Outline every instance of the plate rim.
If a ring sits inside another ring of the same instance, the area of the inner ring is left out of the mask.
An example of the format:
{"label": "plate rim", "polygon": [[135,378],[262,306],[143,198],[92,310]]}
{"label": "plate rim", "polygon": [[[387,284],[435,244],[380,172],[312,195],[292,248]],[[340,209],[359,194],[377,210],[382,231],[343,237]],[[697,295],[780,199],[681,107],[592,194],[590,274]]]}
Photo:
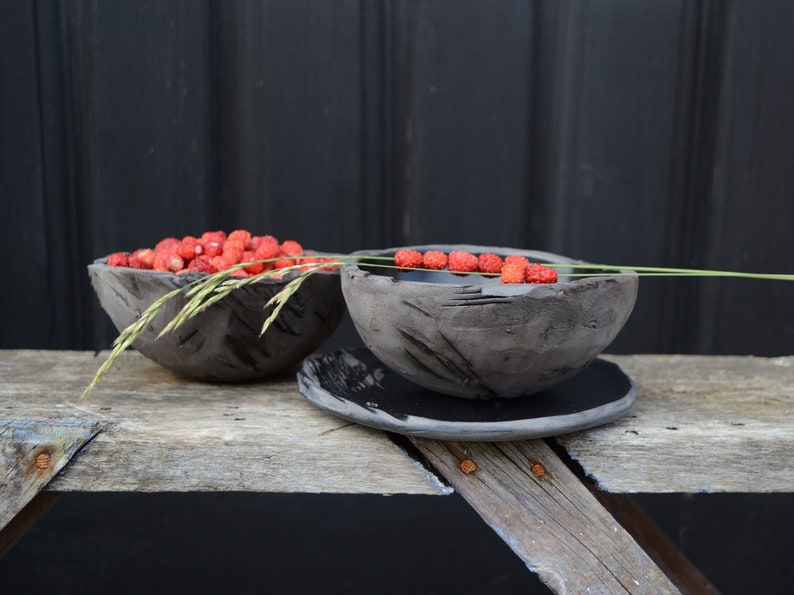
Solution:
{"label": "plate rim", "polygon": [[[594,359],[615,367],[629,381],[629,388],[623,396],[615,400],[597,406],[559,415],[498,421],[454,421],[434,419],[426,416],[409,415],[407,420],[403,421],[380,409],[370,409],[345,397],[334,394],[321,386],[315,369],[310,363],[322,357],[337,357],[342,353],[350,354],[360,360],[354,352],[370,351],[365,347],[336,349],[332,352],[314,354],[304,359],[297,373],[299,391],[310,403],[341,418],[372,428],[417,437],[446,440],[483,441],[509,441],[550,437],[588,429],[609,423],[627,413],[636,401],[638,394],[637,385],[616,363],[600,358]],[[353,405],[357,414],[351,413],[348,404]],[[393,374],[398,374],[384,364],[384,368]],[[580,419],[584,413],[590,414],[586,420]],[[556,422],[549,427],[549,420]]]}

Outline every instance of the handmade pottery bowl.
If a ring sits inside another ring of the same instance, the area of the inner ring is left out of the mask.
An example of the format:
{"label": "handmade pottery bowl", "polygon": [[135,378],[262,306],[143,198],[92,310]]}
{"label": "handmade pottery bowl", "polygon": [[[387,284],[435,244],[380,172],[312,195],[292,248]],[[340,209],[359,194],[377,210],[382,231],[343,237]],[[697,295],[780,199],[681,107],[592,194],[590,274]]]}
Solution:
{"label": "handmade pottery bowl", "polygon": [[[207,381],[228,382],[254,380],[290,369],[318,347],[333,333],[340,321],[345,307],[341,292],[339,272],[319,272],[306,279],[296,294],[290,297],[274,322],[263,336],[259,336],[262,325],[272,310],[263,308],[268,300],[285,286],[289,278],[282,280],[269,279],[241,288],[188,321],[181,327],[157,339],[158,334],[186,303],[183,293],[167,301],[151,326],[132,346],[150,359],[182,375]],[[196,279],[197,274],[177,275],[165,272],[108,266],[102,258],[87,267],[101,305],[119,331],[133,323],[148,306],[167,293]]]}
{"label": "handmade pottery bowl", "polygon": [[[402,271],[366,266],[366,255],[392,256],[400,247],[384,250],[355,252],[361,261],[341,267],[342,290],[353,322],[365,345],[388,367],[419,385],[441,393],[467,398],[512,398],[537,392],[567,380],[581,371],[614,340],[632,311],[638,290],[638,276],[632,271],[612,272],[589,270],[600,275],[569,280],[563,277],[555,284],[501,284],[499,279],[476,275],[460,276],[445,272]],[[532,262],[568,264],[587,264],[561,256],[542,252],[483,246],[451,245],[410,246],[421,252],[428,250],[466,250],[475,254],[491,252],[501,255],[522,254]]]}

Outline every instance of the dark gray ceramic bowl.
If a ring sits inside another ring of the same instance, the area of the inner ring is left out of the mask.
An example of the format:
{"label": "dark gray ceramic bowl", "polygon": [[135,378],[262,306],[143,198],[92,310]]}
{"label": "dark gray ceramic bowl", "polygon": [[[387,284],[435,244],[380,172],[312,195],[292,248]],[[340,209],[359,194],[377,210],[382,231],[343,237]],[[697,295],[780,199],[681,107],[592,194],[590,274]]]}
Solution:
{"label": "dark gray ceramic bowl", "polygon": [[[359,265],[347,265],[341,268],[342,289],[351,317],[366,346],[384,363],[398,373],[419,385],[441,393],[467,398],[511,398],[534,393],[559,383],[577,374],[613,341],[632,311],[638,290],[638,276],[632,271],[542,285],[529,284],[505,285],[497,279],[474,275],[463,277],[444,272],[400,272],[393,269],[367,268],[363,262]],[[482,246],[454,245],[409,246],[419,251],[438,250],[446,252],[465,250],[477,254],[492,252],[500,255],[523,254],[533,262],[582,263],[562,256],[541,252]],[[399,248],[357,252],[356,255],[392,256]]]}
{"label": "dark gray ceramic bowl", "polygon": [[[265,280],[237,290],[178,329],[155,340],[160,331],[187,302],[182,294],[168,301],[152,326],[133,346],[145,356],[179,374],[207,381],[228,382],[254,380],[289,369],[322,344],[334,331],[338,325],[345,308],[341,292],[339,272],[320,272],[309,277],[295,295],[291,297],[264,336],[259,336],[260,328],[271,310],[263,310],[266,302],[286,284],[288,280]],[[119,331],[130,325],[150,304],[170,291],[188,284],[196,275],[176,275],[164,272],[107,266],[103,258],[88,266],[90,278],[101,305]]]}

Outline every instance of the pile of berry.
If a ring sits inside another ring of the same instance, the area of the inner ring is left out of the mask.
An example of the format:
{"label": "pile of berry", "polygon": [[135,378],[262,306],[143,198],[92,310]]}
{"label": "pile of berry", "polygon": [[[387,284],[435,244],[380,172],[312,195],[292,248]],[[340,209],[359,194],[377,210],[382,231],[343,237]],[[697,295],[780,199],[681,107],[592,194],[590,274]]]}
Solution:
{"label": "pile of berry", "polygon": [[520,255],[509,255],[503,259],[496,254],[488,253],[477,256],[465,251],[454,251],[447,254],[443,252],[433,250],[427,251],[423,254],[416,250],[410,249],[403,249],[395,252],[394,261],[395,265],[402,270],[414,268],[437,270],[447,270],[453,273],[463,275],[471,273],[482,273],[501,277],[501,283],[557,283],[557,274],[555,270],[542,264],[532,263],[525,257]]}
{"label": "pile of berry", "polygon": [[181,239],[170,237],[162,240],[153,248],[143,248],[131,253],[117,252],[107,257],[107,265],[178,273],[193,272],[214,273],[248,261],[252,264],[230,274],[233,276],[252,276],[264,272],[303,264],[307,265],[332,260],[305,253],[302,245],[292,239],[281,242],[271,235],[254,236],[247,230],[235,230],[227,235],[225,231],[207,231],[199,237],[186,236]]}

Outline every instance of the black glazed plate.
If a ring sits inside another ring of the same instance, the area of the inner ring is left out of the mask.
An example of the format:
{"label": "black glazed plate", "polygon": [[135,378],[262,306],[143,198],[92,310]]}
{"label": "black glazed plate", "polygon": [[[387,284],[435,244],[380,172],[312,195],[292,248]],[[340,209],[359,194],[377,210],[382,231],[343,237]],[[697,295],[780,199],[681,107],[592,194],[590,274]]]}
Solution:
{"label": "black glazed plate", "polygon": [[497,441],[539,438],[582,430],[607,423],[625,414],[636,400],[637,390],[632,380],[615,364],[599,358],[594,361],[578,375],[550,389],[524,397],[486,400],[460,398],[437,393],[419,386],[392,371],[364,347],[311,356],[304,361],[298,373],[299,390],[311,403],[341,417],[370,427],[407,435],[446,440]]}

